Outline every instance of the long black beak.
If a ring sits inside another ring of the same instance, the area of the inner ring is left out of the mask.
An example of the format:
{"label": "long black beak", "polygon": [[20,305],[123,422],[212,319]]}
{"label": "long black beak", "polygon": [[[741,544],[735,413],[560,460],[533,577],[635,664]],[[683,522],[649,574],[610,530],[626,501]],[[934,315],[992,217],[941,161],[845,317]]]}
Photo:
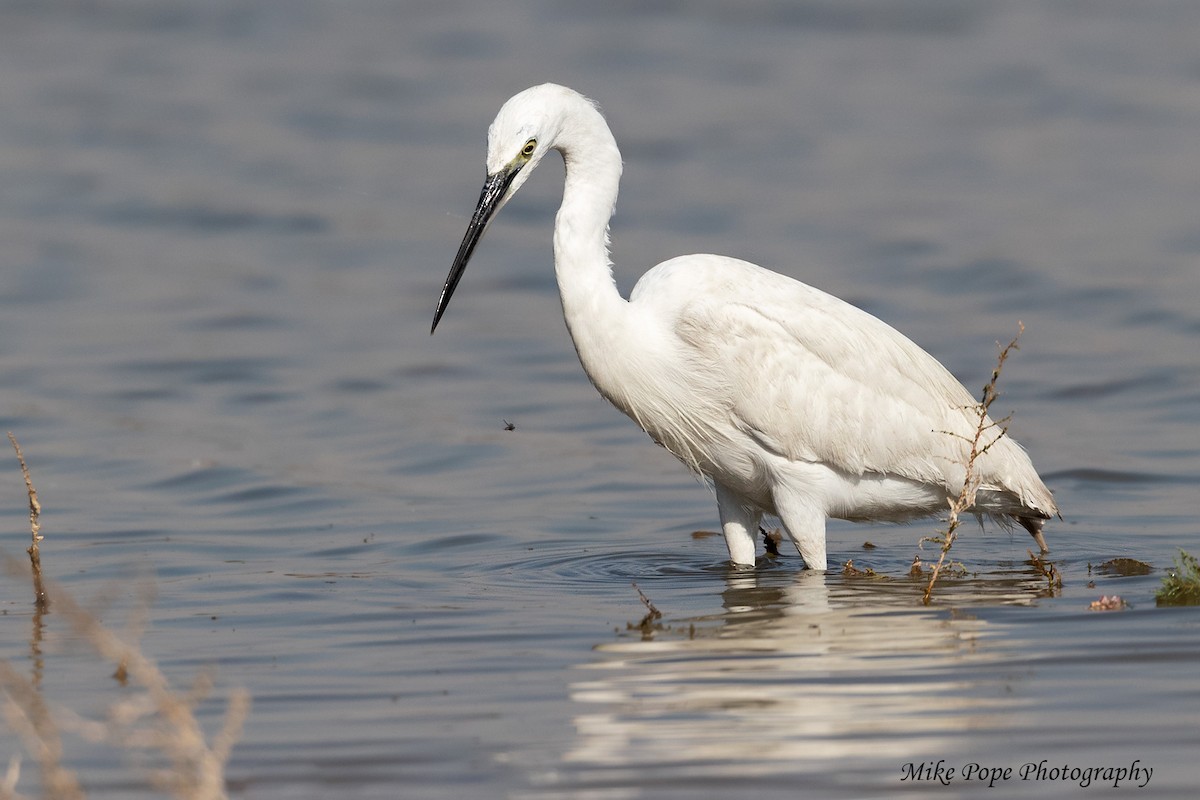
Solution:
{"label": "long black beak", "polygon": [[431,335],[435,330],[440,320],[475,248],[500,204],[513,180],[520,169],[520,165],[515,165],[488,176],[484,185],[477,206],[446,280],[437,305],[431,328]]}

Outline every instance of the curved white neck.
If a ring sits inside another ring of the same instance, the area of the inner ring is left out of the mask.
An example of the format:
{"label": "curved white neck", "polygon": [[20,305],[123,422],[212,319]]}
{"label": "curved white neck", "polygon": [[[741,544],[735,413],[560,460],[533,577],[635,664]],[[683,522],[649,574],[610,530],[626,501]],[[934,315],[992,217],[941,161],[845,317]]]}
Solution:
{"label": "curved white neck", "polygon": [[611,133],[598,111],[588,104],[586,109],[574,109],[553,145],[563,154],[566,170],[563,200],[556,219],[554,242],[556,275],[566,324],[583,368],[596,389],[655,439],[699,472],[701,460],[709,461],[702,444],[686,420],[679,420],[680,399],[672,394],[672,388],[686,383],[663,373],[679,369],[678,359],[663,358],[661,328],[664,321],[622,298],[615,285],[608,250],[608,224],[615,206],[621,169],[620,154]]}
{"label": "curved white neck", "polygon": [[555,146],[563,156],[566,172],[563,199],[557,215],[554,236],[555,269],[565,320],[585,370],[603,394],[612,398],[608,388],[598,382],[597,359],[603,359],[606,349],[617,344],[612,338],[628,328],[612,323],[629,306],[616,289],[608,249],[608,225],[615,205],[621,171],[621,158],[615,140],[599,112],[590,106],[571,117],[572,121],[561,131]]}

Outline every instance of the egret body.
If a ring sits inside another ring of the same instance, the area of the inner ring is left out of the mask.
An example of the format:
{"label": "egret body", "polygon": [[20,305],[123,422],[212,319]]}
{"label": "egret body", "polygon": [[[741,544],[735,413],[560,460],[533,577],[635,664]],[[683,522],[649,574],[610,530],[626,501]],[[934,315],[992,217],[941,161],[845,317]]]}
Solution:
{"label": "egret body", "polygon": [[[544,83],[507,100],[489,129],[486,184],[440,296],[433,322],[435,329],[479,240],[495,213],[513,196],[547,152],[558,151],[565,162],[565,187],[553,235],[556,274],[565,321],[584,371],[601,394],[686,465],[712,482],[730,558],[736,565],[754,565],[758,524],[764,513],[778,516],[809,569],[826,570],[825,522],[829,517],[860,521],[901,521],[942,512],[963,487],[972,437],[979,422],[974,398],[938,361],[884,322],[828,293],[744,261],[710,254],[674,258],[648,270],[625,301],[615,286],[608,250],[608,227],[615,205],[622,165],[617,144],[595,104],[569,88]],[[1045,551],[1041,525],[1058,509],[1023,448],[1005,435],[978,457],[973,468],[978,487],[972,512],[1023,525]]]}

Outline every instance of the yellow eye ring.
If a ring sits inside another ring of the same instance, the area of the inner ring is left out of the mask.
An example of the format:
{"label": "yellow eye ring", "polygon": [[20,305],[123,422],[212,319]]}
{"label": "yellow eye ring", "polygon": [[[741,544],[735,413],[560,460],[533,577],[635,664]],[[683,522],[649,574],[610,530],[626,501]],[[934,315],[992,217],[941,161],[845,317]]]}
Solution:
{"label": "yellow eye ring", "polygon": [[536,149],[537,145],[536,139],[531,139],[526,142],[520,154],[526,157],[532,156]]}

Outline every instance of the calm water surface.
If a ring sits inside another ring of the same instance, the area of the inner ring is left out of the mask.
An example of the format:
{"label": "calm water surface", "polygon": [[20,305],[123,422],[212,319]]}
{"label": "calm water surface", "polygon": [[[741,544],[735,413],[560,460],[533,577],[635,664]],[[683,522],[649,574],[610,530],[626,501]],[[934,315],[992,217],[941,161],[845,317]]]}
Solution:
{"label": "calm water surface", "polygon": [[[962,767],[1011,768],[1007,796],[1083,796],[1111,784],[1019,775],[1020,765],[1151,768],[1154,797],[1191,797],[1200,775],[1200,612],[1155,607],[1153,594],[1180,547],[1199,552],[1200,404],[1200,6],[1189,2],[1114,3],[885,1],[629,4],[586,10],[569,3],[102,0],[5,4],[0,18],[0,423],[21,438],[43,505],[45,571],[120,630],[143,591],[154,591],[142,646],[180,686],[213,665],[218,689],[199,711],[213,731],[232,688],[247,687],[255,705],[227,772],[235,798],[566,798],[976,796],[989,790]],[[831,526],[830,555],[883,577],[806,574],[791,554],[747,574],[726,569],[710,494],[593,392],[578,367],[558,311],[549,240],[562,167],[546,167],[493,226],[435,339],[427,335],[434,302],[479,190],[486,126],[507,96],[544,79],[573,85],[602,102],[624,152],[627,172],[613,232],[617,279],[625,292],[648,265],[680,253],[713,251],[752,259],[845,297],[906,331],[974,389],[987,380],[997,342],[1027,329],[1002,379],[1004,410],[1059,500],[1066,519],[1047,530],[1061,590],[1026,563],[1027,536],[968,526],[953,554],[966,567],[924,608],[908,565],[934,526]],[[30,584],[10,576],[0,592],[0,654],[22,673],[40,668],[47,703],[96,715],[122,691],[52,612],[35,660]],[[94,797],[151,797],[136,762],[68,736],[67,759]],[[24,484],[12,458],[0,472],[4,549],[19,555],[27,540]],[[955,767],[950,785],[902,781],[905,763]],[[1117,556],[1151,564],[1151,575],[1119,576],[1097,568]],[[1122,613],[1089,612],[1090,601],[1117,592],[1131,605]],[[645,632],[634,580],[664,615]],[[21,788],[36,794],[37,772],[27,758]],[[21,749],[6,731],[0,752]]]}

